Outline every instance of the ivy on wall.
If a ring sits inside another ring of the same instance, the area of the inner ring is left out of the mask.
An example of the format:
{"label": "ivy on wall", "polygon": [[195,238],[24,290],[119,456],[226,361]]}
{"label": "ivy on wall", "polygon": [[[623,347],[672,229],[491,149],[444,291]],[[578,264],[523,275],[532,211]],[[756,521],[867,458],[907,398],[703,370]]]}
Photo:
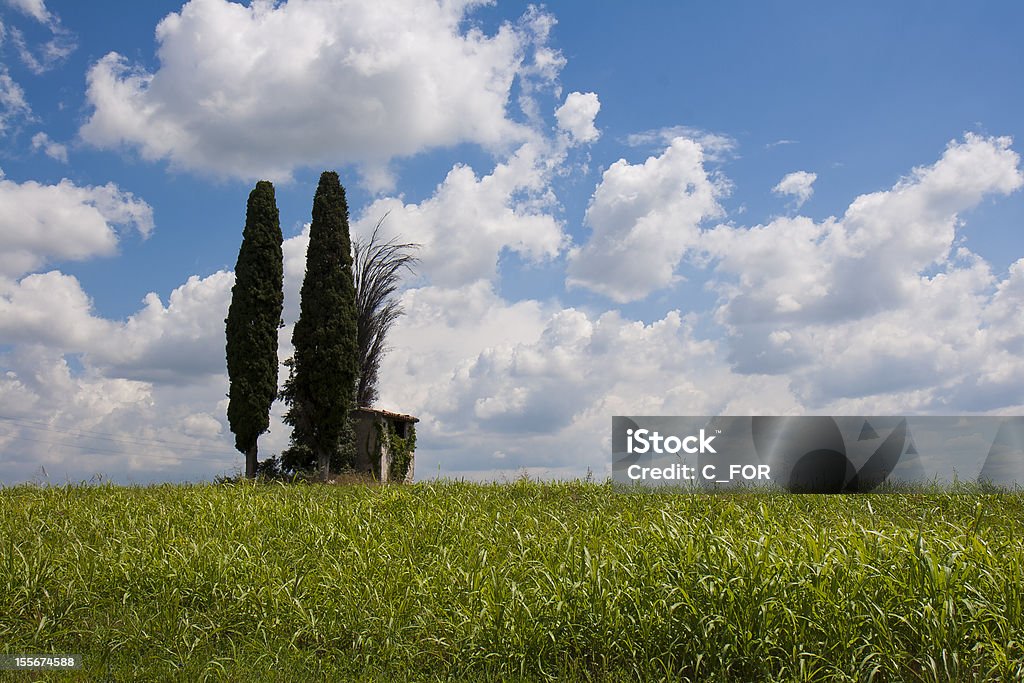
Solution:
{"label": "ivy on wall", "polygon": [[378,448],[376,460],[378,469],[380,465],[380,458],[382,451],[382,447],[386,442],[390,458],[390,463],[388,473],[388,482],[404,482],[411,466],[416,443],[416,436],[414,424],[408,424],[406,428],[407,437],[403,438],[398,436],[393,425],[389,423],[383,424],[378,420],[377,424]]}

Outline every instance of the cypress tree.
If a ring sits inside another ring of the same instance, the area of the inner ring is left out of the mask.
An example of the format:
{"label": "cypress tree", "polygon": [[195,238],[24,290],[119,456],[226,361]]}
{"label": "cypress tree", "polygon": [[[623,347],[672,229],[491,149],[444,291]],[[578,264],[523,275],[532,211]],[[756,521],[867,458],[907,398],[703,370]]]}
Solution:
{"label": "cypress tree", "polygon": [[226,323],[226,356],[230,384],[227,414],[237,449],[246,456],[246,477],[254,477],[256,472],[258,436],[268,430],[270,408],[277,395],[278,365],[278,330],[280,326],[283,303],[283,268],[282,237],[273,184],[260,180],[249,195],[242,241],[235,270],[235,279]]}
{"label": "cypress tree", "polygon": [[284,420],[294,428],[292,437],[294,450],[308,453],[314,458],[321,477],[326,480],[333,460],[337,469],[352,466],[353,445],[349,414],[354,402],[358,367],[357,325],[347,202],[337,172],[325,172],[321,176],[314,200],[305,274],[301,290],[300,314],[293,331],[292,341],[294,348],[290,376],[285,385],[284,398],[290,407]]}

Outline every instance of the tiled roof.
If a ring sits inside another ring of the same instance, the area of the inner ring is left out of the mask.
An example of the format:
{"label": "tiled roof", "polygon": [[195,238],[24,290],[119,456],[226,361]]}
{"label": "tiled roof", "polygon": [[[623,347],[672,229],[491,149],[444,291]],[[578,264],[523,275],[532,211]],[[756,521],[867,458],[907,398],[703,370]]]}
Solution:
{"label": "tiled roof", "polygon": [[398,413],[390,411],[362,406],[360,406],[356,410],[377,414],[386,417],[404,422],[416,423],[419,422],[419,418],[411,415]]}

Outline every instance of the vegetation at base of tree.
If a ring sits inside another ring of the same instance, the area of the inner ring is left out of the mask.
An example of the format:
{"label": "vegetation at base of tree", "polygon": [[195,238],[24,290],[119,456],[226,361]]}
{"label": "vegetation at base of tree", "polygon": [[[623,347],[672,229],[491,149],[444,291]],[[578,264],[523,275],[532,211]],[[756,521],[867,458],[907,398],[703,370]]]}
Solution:
{"label": "vegetation at base of tree", "polygon": [[268,429],[270,408],[277,395],[278,381],[278,331],[282,323],[283,293],[283,269],[282,236],[273,185],[267,181],[259,181],[249,195],[242,241],[237,261],[231,302],[226,320],[226,357],[230,385],[227,415],[237,449],[246,456],[246,475],[252,478],[256,474],[258,437]]}
{"label": "vegetation at base of tree", "polygon": [[349,412],[355,400],[358,369],[357,319],[347,203],[344,190],[335,171],[325,171],[321,176],[314,199],[305,274],[300,294],[300,314],[293,331],[294,354],[289,365],[289,376],[281,393],[289,408],[284,421],[292,427],[293,456],[304,457],[306,452],[311,453],[320,476],[326,480],[333,460],[342,469],[352,465],[354,449]]}
{"label": "vegetation at base of tree", "polygon": [[616,494],[608,484],[523,482],[504,484],[435,482],[395,486],[252,483],[182,486],[17,486],[0,489],[0,640],[9,653],[82,653],[84,669],[61,675],[70,680],[299,680],[406,681],[667,680],[1024,681],[1024,537],[1024,492],[980,495],[974,486],[928,487],[898,495],[804,495],[722,492],[686,495]]}
{"label": "vegetation at base of tree", "polygon": [[373,406],[378,397],[379,366],[387,349],[386,337],[393,324],[404,313],[396,296],[404,270],[410,274],[418,260],[412,253],[419,245],[412,243],[403,243],[393,238],[384,242],[379,236],[379,230],[386,215],[376,225],[368,241],[364,243],[357,239],[353,244],[353,252],[358,328],[359,362],[360,369],[357,390],[357,406]]}

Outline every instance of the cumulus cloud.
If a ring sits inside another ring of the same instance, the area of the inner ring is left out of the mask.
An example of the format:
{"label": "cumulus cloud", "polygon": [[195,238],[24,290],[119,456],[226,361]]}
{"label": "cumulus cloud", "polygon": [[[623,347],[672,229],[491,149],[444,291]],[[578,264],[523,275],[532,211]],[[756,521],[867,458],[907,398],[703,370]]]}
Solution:
{"label": "cumulus cloud", "polygon": [[456,286],[496,277],[499,254],[506,248],[528,261],[537,262],[557,256],[566,241],[561,224],[549,212],[556,201],[549,188],[550,177],[562,157],[543,146],[527,142],[508,159],[496,165],[490,174],[479,178],[469,166],[455,165],[431,196],[418,204],[407,204],[398,198],[382,198],[370,204],[353,227],[356,234],[368,235],[381,217],[388,215],[382,227],[384,237],[397,236],[422,245],[416,255],[422,260],[417,270],[435,285]]}
{"label": "cumulus cloud", "polygon": [[37,269],[46,263],[58,260],[80,260],[96,256],[107,256],[115,253],[118,237],[115,226],[133,227],[145,237],[153,228],[152,209],[146,202],[110,183],[102,186],[79,186],[66,178],[55,185],[46,185],[33,181],[19,183],[0,177],[0,275],[15,277]]}
{"label": "cumulus cloud", "polygon": [[103,343],[87,348],[88,358],[108,375],[164,384],[187,384],[199,377],[218,375],[224,372],[224,320],[227,314],[234,278],[233,273],[220,271],[205,277],[193,276],[170,293],[166,307],[156,293],[150,293],[145,297],[143,309],[134,314]]}
{"label": "cumulus cloud", "polygon": [[593,123],[600,109],[600,104],[597,94],[592,92],[585,93],[573,92],[566,97],[565,103],[558,108],[555,113],[559,128],[568,133],[575,141],[587,143],[597,140],[601,133]]}
{"label": "cumulus cloud", "polygon": [[584,246],[570,249],[567,284],[596,291],[619,303],[642,299],[654,291],[670,286],[676,281],[675,270],[685,253],[697,243],[702,222],[721,213],[718,197],[726,190],[725,186],[711,177],[704,168],[705,155],[700,144],[687,138],[675,138],[659,157],[650,157],[642,164],[630,164],[622,158],[607,169],[593,195],[585,216],[585,222],[593,231]]}
{"label": "cumulus cloud", "polygon": [[82,289],[77,278],[54,271],[30,275],[17,282],[0,279],[0,333],[7,343],[41,345],[73,351],[79,351],[93,344],[102,344],[112,330],[113,325],[92,316],[92,301]]}
{"label": "cumulus cloud", "polygon": [[788,373],[802,400],[819,405],[839,399],[903,392],[918,410],[936,409],[964,384],[979,381],[979,369],[995,350],[991,343],[1002,335],[1002,344],[1015,339],[1015,333],[997,332],[992,325],[995,310],[1005,306],[1005,292],[1015,291],[1015,270],[1005,282],[998,282],[985,261],[956,243],[961,213],[977,205],[987,195],[1012,193],[1024,183],[1010,139],[972,135],[951,143],[937,163],[917,168],[891,189],[857,197],[842,217],[816,222],[804,217],[782,218],[749,229],[721,226],[705,234],[701,246],[716,259],[717,287],[723,299],[715,317],[730,331],[731,358],[739,372]]}
{"label": "cumulus cloud", "polygon": [[[693,313],[671,310],[640,321],[613,310],[583,310],[552,300],[511,300],[503,296],[494,263],[501,250],[518,248],[541,259],[557,253],[563,237],[555,221],[532,233],[524,216],[545,206],[550,169],[559,158],[528,144],[483,176],[457,166],[424,202],[378,199],[352,224],[357,233],[368,230],[385,209],[394,234],[433,245],[422,276],[401,294],[406,313],[395,326],[382,369],[381,406],[420,416],[417,476],[443,475],[488,478],[524,471],[540,476],[581,476],[589,467],[602,477],[608,464],[608,417],[617,414],[757,414],[1012,411],[1024,407],[1024,323],[1019,314],[1024,293],[1024,258],[1000,275],[958,242],[959,215],[989,196],[1014,192],[1024,181],[1008,138],[966,137],[889,189],[855,198],[843,216],[818,222],[797,215],[750,228],[692,229],[681,249],[700,253],[721,298],[713,310]],[[161,479],[177,476],[209,477],[238,465],[224,418],[223,322],[233,277],[227,271],[190,279],[164,299],[150,294],[138,312],[123,321],[101,318],[76,278],[52,271],[0,281],[0,335],[14,350],[0,350],[0,415],[53,416],[43,440],[91,428],[118,439],[79,462],[67,449],[29,442],[31,429],[0,424],[0,447],[6,477],[30,477],[40,463],[88,477],[94,470]],[[637,226],[668,230],[675,223],[650,212],[655,204],[692,226],[715,206],[714,181],[704,172],[699,145],[682,139],[643,164],[620,162],[606,173],[591,204],[595,240],[602,226],[622,226],[621,239],[642,243]],[[286,319],[295,320],[308,232],[285,240]],[[280,452],[289,438],[276,403],[261,453]],[[468,257],[444,233],[471,240]],[[281,331],[281,358],[290,354],[287,327]],[[704,336],[714,321],[726,331],[726,337]],[[457,266],[446,280],[447,261]]]}
{"label": "cumulus cloud", "polygon": [[223,411],[218,399],[227,387],[220,381],[195,383],[185,391],[130,380],[105,377],[91,369],[81,370],[73,359],[60,351],[30,344],[0,356],[0,459],[5,481],[46,480],[56,483],[104,478],[120,482],[183,481],[212,478],[237,466],[238,459],[222,436],[224,429]]}
{"label": "cumulus cloud", "polygon": [[0,355],[0,451],[6,479],[23,480],[35,477],[41,465],[59,478],[86,479],[100,472],[119,481],[206,478],[228,471],[237,463],[225,433],[223,396],[228,388],[224,368],[223,325],[234,276],[220,272],[204,278],[194,277],[171,293],[166,307],[155,293],[147,296],[143,308],[123,322],[99,317],[77,278],[53,271],[27,276],[16,282],[0,280],[0,335],[14,350]]}
{"label": "cumulus cloud", "polygon": [[771,191],[777,194],[793,196],[796,208],[800,208],[813,194],[813,184],[817,178],[817,174],[804,171],[798,171],[785,175],[782,179]]}
{"label": "cumulus cloud", "polygon": [[146,295],[143,308],[124,321],[113,321],[95,315],[91,298],[86,294],[77,278],[55,271],[28,275],[17,281],[0,280],[0,335],[9,343],[41,346],[79,355],[93,368],[111,377],[165,383],[189,382],[200,376],[223,373],[223,324],[230,298],[233,274],[221,271],[204,278],[194,276],[171,293],[166,307],[156,293]]}
{"label": "cumulus cloud", "polygon": [[531,137],[529,129],[508,117],[507,106],[514,80],[529,84],[551,81],[561,62],[545,43],[552,20],[540,10],[531,10],[519,23],[505,23],[491,36],[463,24],[476,2],[427,3],[392,0],[385,2],[255,2],[248,6],[222,0],[192,0],[176,13],[168,14],[157,27],[159,69],[151,74],[116,52],[103,57],[88,70],[87,98],[93,110],[80,132],[85,141],[101,148],[134,147],[148,160],[164,159],[184,168],[243,178],[286,178],[300,165],[364,164],[379,182],[388,159],[436,147],[471,142],[497,149]]}
{"label": "cumulus cloud", "polygon": [[783,378],[732,374],[716,343],[695,337],[696,318],[673,311],[648,324],[627,319],[615,311],[593,314],[551,302],[503,300],[483,281],[461,292],[432,287],[409,290],[403,300],[407,313],[393,331],[394,350],[383,365],[382,403],[421,416],[417,471],[427,475],[440,466],[444,472],[478,479],[499,476],[493,460],[500,460],[514,474],[516,466],[541,476],[580,476],[588,467],[602,475],[607,467],[609,416],[616,414],[708,414],[756,411],[763,400],[770,400],[778,411],[799,410]]}
{"label": "cumulus cloud", "polygon": [[49,157],[63,163],[68,163],[68,157],[66,145],[54,141],[44,132],[38,132],[32,138],[31,142],[34,150],[41,150]]}

